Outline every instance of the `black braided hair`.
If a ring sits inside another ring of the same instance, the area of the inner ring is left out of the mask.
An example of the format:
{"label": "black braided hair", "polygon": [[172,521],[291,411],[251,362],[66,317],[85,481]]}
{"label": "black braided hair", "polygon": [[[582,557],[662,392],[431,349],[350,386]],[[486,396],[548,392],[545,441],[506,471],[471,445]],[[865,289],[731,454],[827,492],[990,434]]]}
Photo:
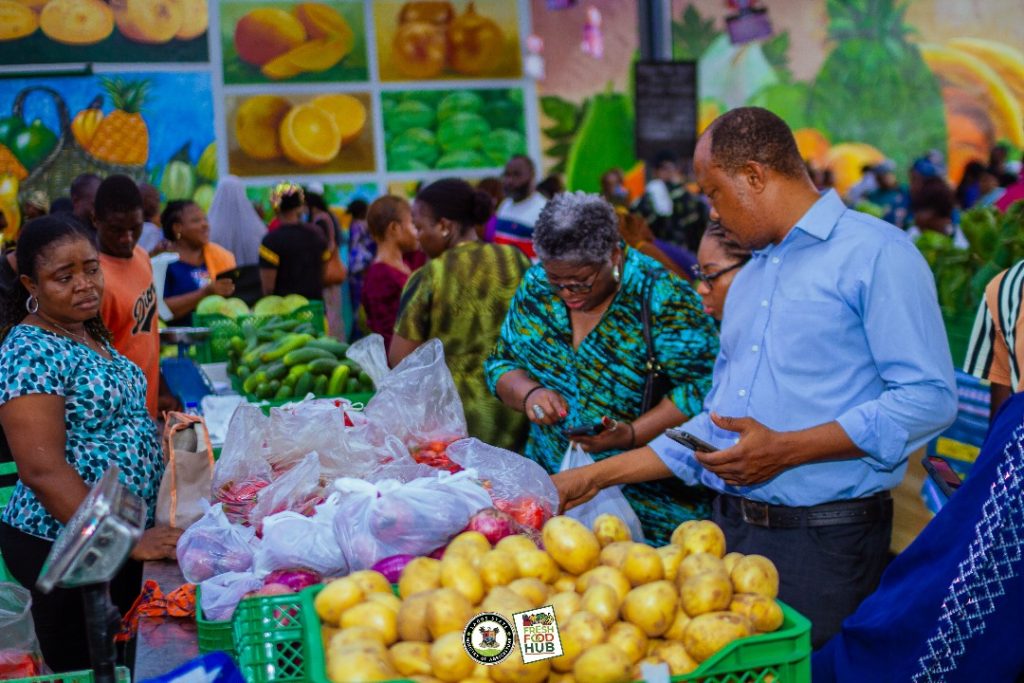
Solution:
{"label": "black braided hair", "polygon": [[[62,213],[42,216],[27,223],[21,230],[15,254],[18,274],[25,274],[31,279],[36,280],[39,260],[51,246],[64,241],[84,239],[95,245],[93,237],[87,229],[71,215]],[[29,293],[17,277],[12,284],[0,289],[0,341],[6,338],[12,328],[23,321],[27,315],[26,304]],[[110,343],[113,339],[99,315],[85,322],[85,330],[97,340]]]}

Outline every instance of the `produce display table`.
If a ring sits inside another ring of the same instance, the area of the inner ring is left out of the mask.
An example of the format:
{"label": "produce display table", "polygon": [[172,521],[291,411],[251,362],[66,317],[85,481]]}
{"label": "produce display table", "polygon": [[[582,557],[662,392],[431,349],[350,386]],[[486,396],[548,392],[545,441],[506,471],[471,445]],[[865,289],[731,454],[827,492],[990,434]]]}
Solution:
{"label": "produce display table", "polygon": [[[139,621],[135,660],[132,680],[145,680],[163,675],[199,656],[195,621],[190,618],[160,617],[143,617]],[[161,591],[170,592],[185,582],[177,563],[168,561],[145,562],[143,580],[154,580],[160,585]]]}

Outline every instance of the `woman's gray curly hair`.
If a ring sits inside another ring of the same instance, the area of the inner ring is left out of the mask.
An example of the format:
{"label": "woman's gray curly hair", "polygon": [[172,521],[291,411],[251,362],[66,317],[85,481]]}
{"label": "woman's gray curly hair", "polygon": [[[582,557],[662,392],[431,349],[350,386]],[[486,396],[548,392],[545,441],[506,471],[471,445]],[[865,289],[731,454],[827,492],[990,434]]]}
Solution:
{"label": "woman's gray curly hair", "polygon": [[612,206],[598,195],[581,192],[566,192],[553,197],[541,212],[535,226],[533,240],[535,250],[541,261],[555,260],[576,263],[594,264],[606,262],[620,239],[618,217]]}

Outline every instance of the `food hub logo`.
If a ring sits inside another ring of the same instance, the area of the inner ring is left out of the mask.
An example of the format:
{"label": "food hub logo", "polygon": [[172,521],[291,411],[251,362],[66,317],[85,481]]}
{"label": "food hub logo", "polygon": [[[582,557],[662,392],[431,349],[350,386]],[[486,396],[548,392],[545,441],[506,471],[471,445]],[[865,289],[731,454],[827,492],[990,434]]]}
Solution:
{"label": "food hub logo", "polygon": [[514,614],[513,618],[524,664],[560,656],[563,652],[553,606],[549,605],[537,609]]}

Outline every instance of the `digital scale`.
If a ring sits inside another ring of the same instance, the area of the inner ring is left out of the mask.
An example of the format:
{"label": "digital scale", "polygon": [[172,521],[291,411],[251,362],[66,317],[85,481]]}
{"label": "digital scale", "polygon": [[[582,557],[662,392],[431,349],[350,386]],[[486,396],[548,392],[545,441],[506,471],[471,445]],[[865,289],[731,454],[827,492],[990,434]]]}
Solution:
{"label": "digital scale", "polygon": [[178,345],[178,353],[177,357],[162,359],[161,364],[161,371],[169,389],[179,400],[186,412],[197,412],[202,398],[214,392],[206,376],[201,369],[189,356],[189,348],[209,338],[211,329],[203,327],[170,327],[159,330],[161,343]]}
{"label": "digital scale", "polygon": [[49,593],[55,588],[81,588],[84,601],[87,640],[96,683],[116,683],[114,637],[120,625],[120,615],[110,599],[109,584],[121,568],[142,535],[146,519],[146,507],[141,498],[125,488],[119,481],[120,469],[113,464],[93,488],[60,533],[45,562],[36,586],[42,593]]}

